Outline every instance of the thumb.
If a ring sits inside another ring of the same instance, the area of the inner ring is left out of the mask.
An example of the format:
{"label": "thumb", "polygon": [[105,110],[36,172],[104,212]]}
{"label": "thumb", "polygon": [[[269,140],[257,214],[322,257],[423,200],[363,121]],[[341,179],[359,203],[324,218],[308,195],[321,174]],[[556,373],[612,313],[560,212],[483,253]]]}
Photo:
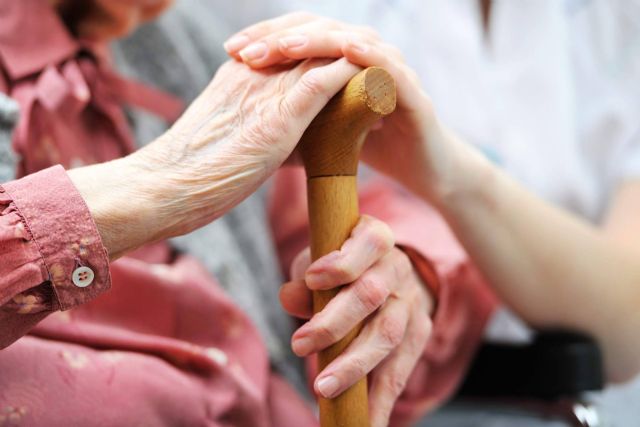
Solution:
{"label": "thumb", "polygon": [[[285,121],[294,124],[299,127],[295,133],[301,135],[315,117],[333,96],[341,90],[355,74],[362,69],[342,58],[329,64],[310,69],[304,73],[287,93],[282,102],[282,108],[278,109],[278,114],[285,114]],[[298,143],[297,139],[294,144]]]}

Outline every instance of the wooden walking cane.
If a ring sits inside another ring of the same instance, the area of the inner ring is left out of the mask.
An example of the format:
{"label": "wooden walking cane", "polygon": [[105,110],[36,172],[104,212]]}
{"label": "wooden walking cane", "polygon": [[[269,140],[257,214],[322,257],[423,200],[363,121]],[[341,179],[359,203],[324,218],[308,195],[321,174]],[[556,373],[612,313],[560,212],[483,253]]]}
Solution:
{"label": "wooden walking cane", "polygon": [[[299,146],[307,176],[307,187],[310,227],[311,252],[313,260],[340,248],[349,235],[359,219],[356,179],[358,162],[361,146],[371,125],[395,109],[396,95],[394,79],[383,69],[371,66],[357,74],[326,106],[313,121],[301,139]],[[319,398],[321,427],[369,427],[367,388],[367,382],[365,378],[334,399]],[[340,341],[319,354],[319,368],[322,369],[344,350],[360,331],[360,325]],[[314,291],[314,313],[319,311],[337,294],[338,290]]]}

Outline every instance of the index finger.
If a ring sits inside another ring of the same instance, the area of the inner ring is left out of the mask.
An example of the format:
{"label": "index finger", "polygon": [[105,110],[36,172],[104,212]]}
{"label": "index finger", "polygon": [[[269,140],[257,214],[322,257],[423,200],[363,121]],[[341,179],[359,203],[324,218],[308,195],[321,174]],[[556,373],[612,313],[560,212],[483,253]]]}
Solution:
{"label": "index finger", "polygon": [[393,247],[395,243],[393,233],[389,227],[383,222],[367,215],[363,215],[349,237],[342,246],[340,250],[334,251],[314,261],[306,271],[305,280],[310,289],[316,290],[329,289],[355,281],[359,277],[369,268],[388,253]]}
{"label": "index finger", "polygon": [[238,52],[252,42],[276,31],[284,30],[294,26],[300,25],[320,18],[307,12],[293,12],[268,20],[263,21],[248,27],[233,35],[224,42],[223,45],[228,54],[239,60],[241,59]]}

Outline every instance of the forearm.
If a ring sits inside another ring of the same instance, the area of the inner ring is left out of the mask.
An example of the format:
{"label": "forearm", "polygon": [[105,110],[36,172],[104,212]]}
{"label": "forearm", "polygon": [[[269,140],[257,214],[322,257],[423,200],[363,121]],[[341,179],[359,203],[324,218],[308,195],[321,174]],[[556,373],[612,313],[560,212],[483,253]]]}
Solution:
{"label": "forearm", "polygon": [[624,380],[639,369],[640,346],[635,337],[640,323],[637,307],[640,300],[640,263],[634,253],[606,236],[603,231],[562,210],[547,203],[526,190],[500,170],[474,153],[461,156],[454,170],[458,175],[454,184],[448,184],[439,195],[437,203],[452,228],[480,269],[504,301],[529,323],[537,327],[563,327],[581,330],[594,335],[604,348],[607,372],[611,380]]}
{"label": "forearm", "polygon": [[[133,157],[129,156],[117,160],[70,170],[68,172],[69,177],[85,201],[101,236],[104,245],[112,261],[129,252],[143,245],[166,237],[167,215],[161,207],[162,191],[157,191],[162,182],[150,168],[141,169],[135,165]],[[170,197],[167,193],[164,198]]]}

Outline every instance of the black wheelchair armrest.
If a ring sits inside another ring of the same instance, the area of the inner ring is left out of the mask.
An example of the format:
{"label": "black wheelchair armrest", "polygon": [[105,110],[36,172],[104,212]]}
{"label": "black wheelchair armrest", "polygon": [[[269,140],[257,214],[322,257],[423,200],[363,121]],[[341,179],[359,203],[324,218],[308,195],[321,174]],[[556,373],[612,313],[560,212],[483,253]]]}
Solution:
{"label": "black wheelchair armrest", "polygon": [[558,331],[539,331],[532,344],[485,344],[480,348],[458,393],[459,398],[497,398],[502,397],[536,399],[549,401],[564,398],[575,398],[588,391],[602,390],[604,383],[602,356],[597,343],[590,337],[572,332]]}

